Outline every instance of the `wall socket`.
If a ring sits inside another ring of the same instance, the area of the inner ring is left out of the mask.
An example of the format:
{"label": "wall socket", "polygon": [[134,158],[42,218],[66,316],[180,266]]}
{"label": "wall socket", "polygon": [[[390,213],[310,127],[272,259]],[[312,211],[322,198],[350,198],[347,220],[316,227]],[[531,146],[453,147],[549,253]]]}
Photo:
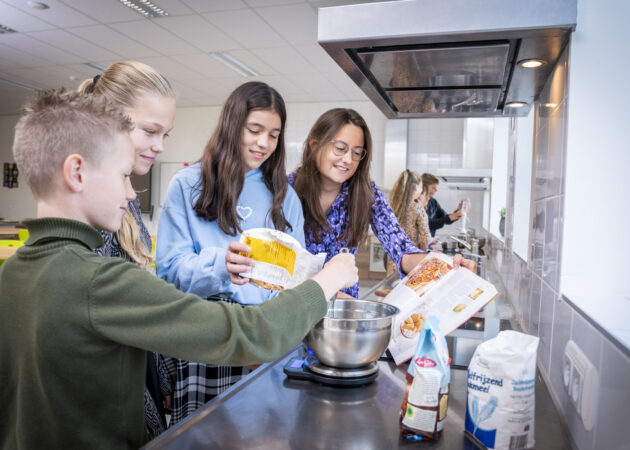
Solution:
{"label": "wall socket", "polygon": [[572,404],[578,413],[587,431],[592,429],[596,415],[598,398],[599,383],[599,379],[597,371],[595,367],[572,339],[566,345],[563,357],[563,380],[565,389]]}

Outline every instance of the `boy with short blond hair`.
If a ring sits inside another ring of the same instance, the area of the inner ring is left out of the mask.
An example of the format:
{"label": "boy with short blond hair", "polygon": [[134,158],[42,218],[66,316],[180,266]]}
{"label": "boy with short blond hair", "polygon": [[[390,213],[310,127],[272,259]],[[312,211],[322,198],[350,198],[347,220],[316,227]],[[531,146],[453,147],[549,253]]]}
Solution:
{"label": "boy with short blond hair", "polygon": [[14,156],[36,199],[38,219],[24,221],[31,235],[25,245],[0,267],[0,383],[0,403],[6,412],[0,437],[0,448],[138,448],[145,442],[142,405],[146,350],[190,360],[229,365],[249,365],[275,360],[296,345],[326,312],[326,298],[357,281],[357,270],[351,254],[342,254],[330,261],[314,278],[262,305],[244,308],[223,303],[208,302],[194,295],[187,295],[135,265],[116,258],[102,258],[91,251],[103,243],[97,229],[116,231],[129,201],[136,197],[129,180],[135,154],[128,134],[131,122],[103,99],[71,93],[49,91],[28,103],[15,131]]}

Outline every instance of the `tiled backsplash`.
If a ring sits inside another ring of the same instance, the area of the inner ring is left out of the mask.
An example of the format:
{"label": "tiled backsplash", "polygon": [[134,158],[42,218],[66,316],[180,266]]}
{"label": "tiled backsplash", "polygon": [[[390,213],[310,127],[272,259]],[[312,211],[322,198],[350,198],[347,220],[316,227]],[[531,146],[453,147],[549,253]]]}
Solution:
{"label": "tiled backsplash", "polygon": [[[574,443],[581,450],[617,449],[628,448],[627,427],[628,418],[625,413],[630,403],[630,359],[629,352],[595,324],[559,292],[559,277],[561,258],[567,119],[567,73],[569,48],[567,48],[537,101],[534,135],[535,181],[532,196],[533,205],[530,226],[531,243],[528,264],[495,237],[490,238],[490,260],[501,277],[507,290],[505,294],[514,305],[516,317],[524,331],[540,338],[538,357],[539,368],[546,378],[555,401],[564,416]],[[599,375],[599,397],[595,424],[592,430],[586,431],[577,412],[569,400],[562,381],[562,357],[568,340],[573,340],[595,366]]]}

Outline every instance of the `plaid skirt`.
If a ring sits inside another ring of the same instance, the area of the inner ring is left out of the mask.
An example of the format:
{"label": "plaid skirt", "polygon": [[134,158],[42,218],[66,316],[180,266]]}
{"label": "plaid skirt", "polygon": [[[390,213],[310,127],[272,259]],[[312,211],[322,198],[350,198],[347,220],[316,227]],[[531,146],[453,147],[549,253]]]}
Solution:
{"label": "plaid skirt", "polygon": [[[172,410],[169,427],[183,420],[204,404],[212,399],[249,374],[251,370],[244,367],[210,365],[167,357],[162,357],[160,363],[164,365],[174,383]],[[209,297],[208,301],[223,301],[233,304],[238,303],[228,297]]]}

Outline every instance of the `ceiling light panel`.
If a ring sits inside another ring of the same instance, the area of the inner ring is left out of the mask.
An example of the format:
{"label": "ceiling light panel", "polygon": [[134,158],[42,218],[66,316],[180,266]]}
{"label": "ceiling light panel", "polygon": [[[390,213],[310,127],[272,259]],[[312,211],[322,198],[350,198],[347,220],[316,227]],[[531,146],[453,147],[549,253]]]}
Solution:
{"label": "ceiling light panel", "polygon": [[0,83],[4,83],[9,84],[25,89],[35,91],[39,89],[35,87],[21,82],[9,79],[2,77],[0,77]]}
{"label": "ceiling light panel", "polygon": [[27,0],[27,5],[32,8],[40,10],[44,10],[49,9],[49,6],[46,4],[41,2],[29,0],[28,2]]}
{"label": "ceiling light panel", "polygon": [[16,1],[11,4],[7,1],[0,1],[0,24],[4,25],[6,28],[13,29],[21,35],[28,32],[49,29],[51,28],[51,24],[40,19],[35,15],[38,15],[39,11],[35,11],[27,6],[21,1]]}
{"label": "ceiling light panel", "polygon": [[99,64],[92,62],[85,62],[80,65],[84,67],[97,72],[104,72],[106,68],[103,66]]}
{"label": "ceiling light panel", "polygon": [[4,25],[0,24],[0,34],[10,33],[14,33],[17,31],[13,29]]}
{"label": "ceiling light panel", "polygon": [[152,2],[147,0],[119,0],[119,2],[138,13],[146,18],[151,19],[151,18],[167,16],[169,15],[167,12]]}
{"label": "ceiling light panel", "polygon": [[252,76],[254,77],[259,75],[258,73],[228,53],[223,51],[218,52],[210,52],[209,55],[214,59],[244,77],[248,77]]}

